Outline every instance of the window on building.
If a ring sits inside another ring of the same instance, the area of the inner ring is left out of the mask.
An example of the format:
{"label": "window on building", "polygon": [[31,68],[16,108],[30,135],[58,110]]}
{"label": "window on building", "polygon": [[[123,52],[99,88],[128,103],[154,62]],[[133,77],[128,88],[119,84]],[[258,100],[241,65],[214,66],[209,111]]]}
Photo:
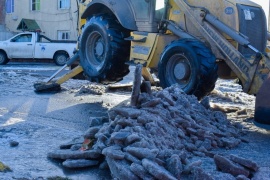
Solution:
{"label": "window on building", "polygon": [[70,31],[58,31],[58,40],[70,40],[70,33],[71,35]]}
{"label": "window on building", "polygon": [[69,9],[70,7],[70,0],[58,0],[58,9]]}
{"label": "window on building", "polygon": [[14,11],[14,0],[6,0],[6,13],[13,13]]}
{"label": "window on building", "polygon": [[40,0],[31,0],[31,10],[34,11],[39,11],[40,9]]}

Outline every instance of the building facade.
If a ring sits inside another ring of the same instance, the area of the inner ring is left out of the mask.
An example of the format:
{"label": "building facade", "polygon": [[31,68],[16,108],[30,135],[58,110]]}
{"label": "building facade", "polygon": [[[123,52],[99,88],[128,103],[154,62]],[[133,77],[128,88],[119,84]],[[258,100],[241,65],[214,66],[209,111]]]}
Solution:
{"label": "building facade", "polygon": [[5,9],[4,11],[5,7],[5,1],[0,1],[0,25],[4,25],[5,19]]}
{"label": "building facade", "polygon": [[6,26],[5,25],[5,19],[6,15],[5,8],[5,0],[0,0],[0,41],[5,40],[14,35],[15,34],[7,30]]}
{"label": "building facade", "polygon": [[7,30],[11,32],[15,32],[17,33],[22,31],[16,29],[20,23],[22,19],[28,19],[35,20],[43,34],[48,37],[52,39],[63,40],[77,40],[77,27],[78,9],[76,0],[5,0],[5,25]]}

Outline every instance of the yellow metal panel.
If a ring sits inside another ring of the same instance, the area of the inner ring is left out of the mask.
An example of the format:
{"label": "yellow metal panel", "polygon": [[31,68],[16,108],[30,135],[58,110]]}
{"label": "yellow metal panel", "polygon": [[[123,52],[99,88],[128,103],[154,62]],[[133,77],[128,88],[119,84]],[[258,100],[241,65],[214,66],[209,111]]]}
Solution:
{"label": "yellow metal panel", "polygon": [[160,57],[166,46],[169,44],[173,41],[179,38],[177,36],[161,34],[158,34],[157,39],[156,37],[156,42],[150,58],[150,61],[148,61],[147,67],[152,68],[154,68],[158,67],[158,62],[159,64]]}
{"label": "yellow metal panel", "polygon": [[146,62],[148,60],[152,50],[155,43],[156,37],[157,37],[157,33],[143,33],[137,34],[132,32],[131,35],[133,37],[133,41],[131,41],[131,52],[130,59],[134,61],[137,60],[142,60]]}
{"label": "yellow metal panel", "polygon": [[183,12],[182,12],[180,7],[177,6],[173,0],[171,1],[170,2],[171,8],[169,10],[169,19],[177,23],[183,30],[187,30],[186,27],[185,16]]}
{"label": "yellow metal panel", "polygon": [[[131,33],[132,38],[133,37],[134,41],[131,42],[131,51],[130,60],[137,64],[138,63],[142,64],[146,64],[146,67],[153,68],[157,68],[161,53],[163,52],[164,48],[174,40],[178,39],[178,37],[177,36],[169,35],[169,34],[149,33],[141,34]],[[137,42],[144,39],[146,37],[145,42]]]}

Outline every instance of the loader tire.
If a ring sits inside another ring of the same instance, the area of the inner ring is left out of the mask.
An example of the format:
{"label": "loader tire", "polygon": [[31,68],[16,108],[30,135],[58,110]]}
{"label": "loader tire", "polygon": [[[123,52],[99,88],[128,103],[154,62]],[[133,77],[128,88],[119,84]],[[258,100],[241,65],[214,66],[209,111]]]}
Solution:
{"label": "loader tire", "polygon": [[4,65],[8,63],[9,62],[9,58],[8,60],[6,53],[1,51],[0,52],[0,65]]}
{"label": "loader tire", "polygon": [[102,16],[93,16],[85,25],[83,29],[82,35],[80,39],[80,62],[85,74],[89,80],[99,82],[114,82],[122,79],[129,71],[128,67],[125,63],[129,57],[130,46],[130,42],[124,40],[125,37],[129,36],[129,32],[122,28],[115,18],[106,15]]}
{"label": "loader tire", "polygon": [[161,56],[158,67],[158,76],[160,80],[160,85],[165,88],[177,83],[182,88],[185,93],[195,95],[199,100],[203,97],[210,93],[215,87],[215,83],[218,77],[217,72],[217,68],[216,59],[209,48],[208,48],[201,42],[197,40],[189,39],[182,39],[173,42],[166,47],[165,48]]}

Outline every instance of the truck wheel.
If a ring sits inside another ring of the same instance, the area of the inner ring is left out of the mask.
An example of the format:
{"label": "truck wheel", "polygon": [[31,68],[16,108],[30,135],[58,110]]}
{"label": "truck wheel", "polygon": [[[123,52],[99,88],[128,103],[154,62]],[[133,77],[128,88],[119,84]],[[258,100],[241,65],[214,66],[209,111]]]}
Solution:
{"label": "truck wheel", "polygon": [[85,25],[83,29],[82,35],[80,39],[80,63],[83,68],[85,74],[91,81],[104,82],[117,81],[123,78],[129,71],[128,67],[125,63],[129,57],[130,43],[124,40],[125,37],[129,36],[129,32],[125,31],[114,18],[107,16],[95,16],[90,19]]}
{"label": "truck wheel", "polygon": [[8,59],[6,54],[4,52],[0,52],[0,65],[4,65],[8,63],[9,61],[9,59]]}
{"label": "truck wheel", "polygon": [[63,52],[59,52],[61,53],[56,53],[54,57],[54,61],[56,65],[61,66],[65,65],[68,60],[69,56],[65,53]]}
{"label": "truck wheel", "polygon": [[183,39],[181,40],[175,41],[166,47],[163,52],[158,66],[158,76],[160,80],[160,85],[165,88],[177,83],[187,94],[193,94],[199,99],[200,99],[208,94],[214,89],[217,78],[217,69],[216,58],[209,49],[204,44],[197,40],[187,39]]}

